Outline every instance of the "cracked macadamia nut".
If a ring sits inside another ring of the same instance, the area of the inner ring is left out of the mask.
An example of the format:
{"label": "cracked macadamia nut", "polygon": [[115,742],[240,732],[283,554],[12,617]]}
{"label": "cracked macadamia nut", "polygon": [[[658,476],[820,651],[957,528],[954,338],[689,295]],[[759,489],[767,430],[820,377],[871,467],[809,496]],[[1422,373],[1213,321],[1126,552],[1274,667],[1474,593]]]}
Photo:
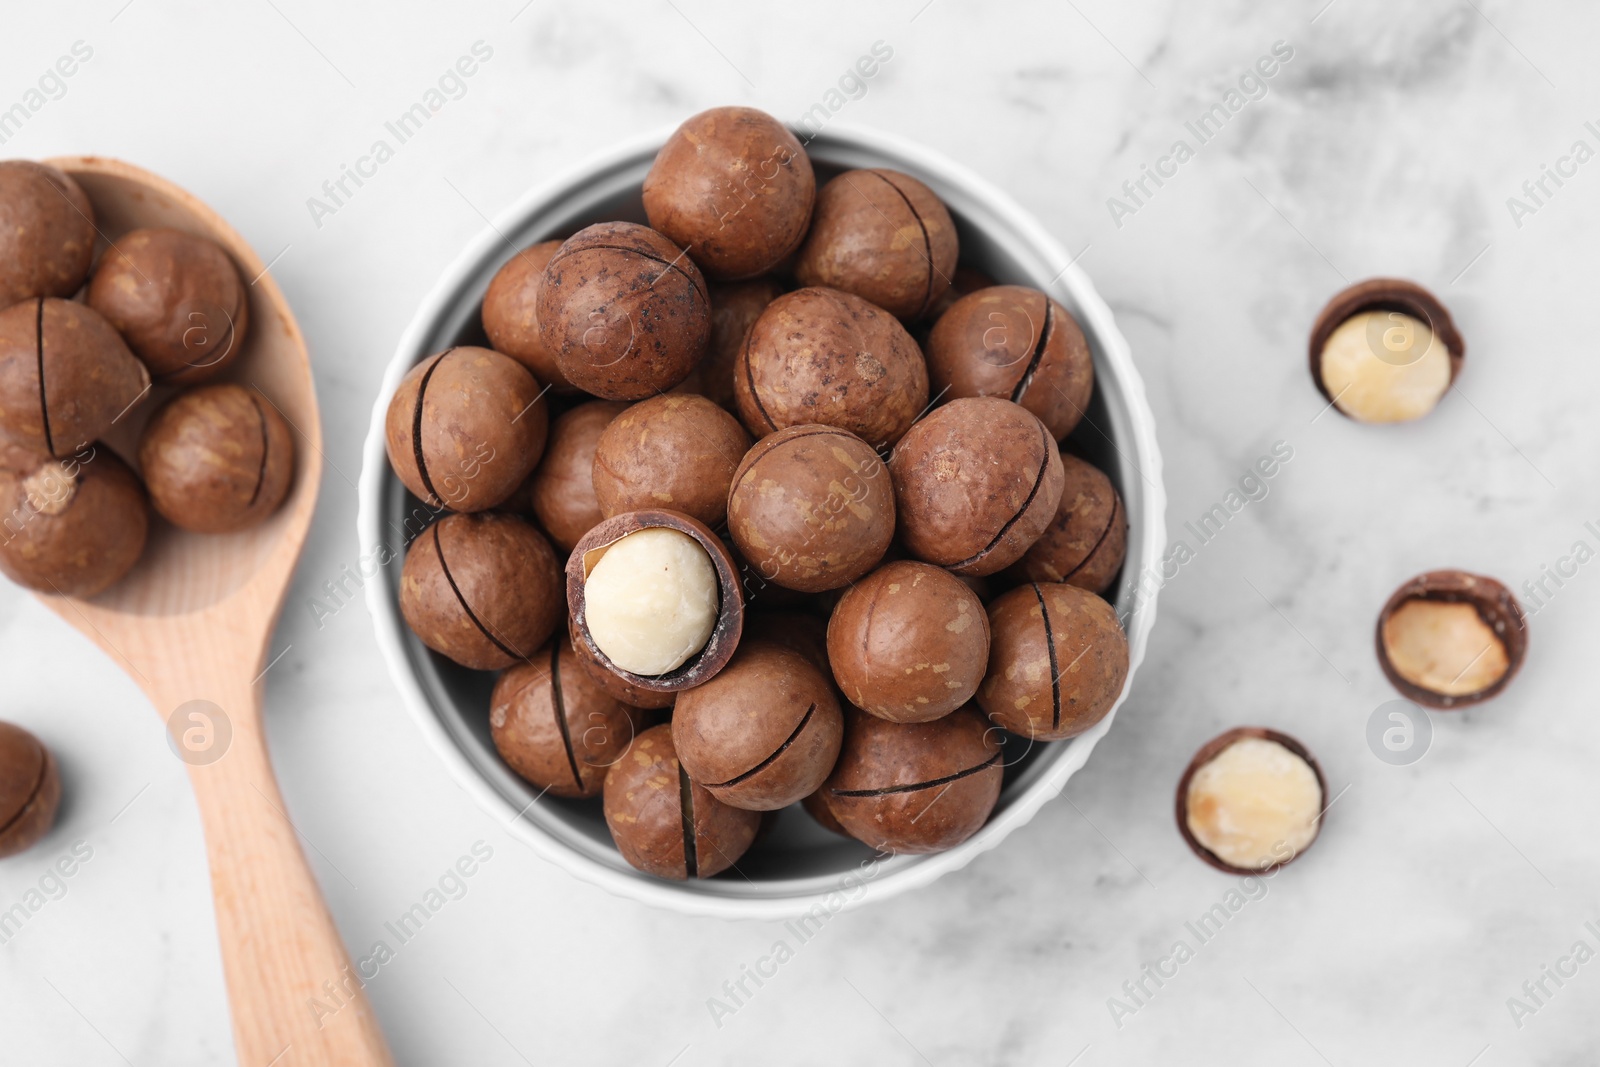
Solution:
{"label": "cracked macadamia nut", "polygon": [[564,242],[547,265],[539,290],[537,312],[541,338],[566,380],[580,389],[609,400],[639,400],[665,391],[687,378],[704,356],[710,336],[709,299],[704,279],[692,260],[661,233],[636,223],[608,222],[589,226]]}
{"label": "cracked macadamia nut", "polygon": [[675,670],[704,648],[715,626],[719,604],[718,578],[707,551],[693,538],[674,529],[657,527],[638,530],[610,545],[589,571],[585,585],[585,608],[588,633],[598,648],[615,664],[629,673],[654,676]]}
{"label": "cracked macadamia nut", "polygon": [[970,706],[926,723],[894,723],[849,707],[846,711],[845,739],[837,765],[823,788],[829,811],[849,835],[882,852],[919,854],[946,850],[973,836],[986,822],[998,798],[1004,774],[998,733]]}
{"label": "cracked macadamia nut", "polygon": [[1066,308],[1036,289],[1007,285],[987,287],[960,299],[937,321],[928,339],[926,355],[932,392],[950,399],[997,395],[1019,404],[1040,418],[1057,441],[1065,438],[1080,421],[1090,402],[1094,383],[1093,362],[1083,332]]}
{"label": "cracked macadamia nut", "polygon": [[1199,750],[1180,783],[1177,801],[1180,828],[1189,844],[1206,862],[1230,873],[1257,873],[1269,871],[1295,859],[1311,845],[1319,832],[1325,801],[1325,786],[1320,771],[1302,745],[1287,736],[1259,728],[1239,728],[1220,736]]}
{"label": "cracked macadamia nut", "polygon": [[996,724],[1017,735],[1039,741],[1059,740],[1079,735],[1103,719],[1120,696],[1130,668],[1127,638],[1112,606],[1093,593],[1062,583],[1031,583],[1012,590],[993,601],[988,608],[991,642],[987,674],[977,691],[977,702]]}
{"label": "cracked macadamia nut", "polygon": [[108,431],[150,388],[149,374],[109,323],[92,309],[68,300],[45,298],[18,303],[0,312],[0,432],[13,444],[34,453],[63,457],[79,452]]}
{"label": "cracked macadamia nut", "polygon": [[804,288],[772,300],[752,326],[735,370],[736,398],[742,422],[758,437],[795,425],[818,423],[833,426],[857,435],[875,448],[895,443],[904,435],[928,404],[928,376],[921,350],[896,318],[859,297],[834,289]]}
{"label": "cracked macadamia nut", "polygon": [[24,160],[0,160],[0,309],[38,297],[69,297],[79,290],[90,270],[96,238],[93,206],[77,182],[55,167]]}
{"label": "cracked macadamia nut", "polygon": [[889,465],[894,487],[901,543],[912,556],[963,575],[995,574],[1023,556],[1045,530],[1056,512],[1065,482],[1059,447],[1039,418],[1007,399],[985,397],[959,399],[939,408],[917,423],[895,448]]}
{"label": "cracked macadamia nut", "polygon": [[227,532],[253,526],[274,512],[286,497],[294,469],[294,446],[289,425],[271,402],[254,390],[229,383],[197,387],[174,397],[153,415],[140,438],[139,463],[154,509],[175,526],[202,533]]}
{"label": "cracked macadamia nut", "polygon": [[828,627],[828,654],[835,679],[850,702],[873,715],[896,722],[920,722],[938,718],[969,702],[986,672],[990,649],[989,623],[982,602],[960,579],[939,568],[915,561],[896,561],[880,567],[847,590],[833,611]]}
{"label": "cracked macadamia nut", "polygon": [[599,662],[589,644],[577,639],[575,622],[568,616],[568,636],[579,666],[603,691],[619,702],[646,710],[670,709],[676,701],[677,693],[673,691],[660,691],[635,685]]}
{"label": "cracked macadamia nut", "polygon": [[189,383],[209,378],[233,361],[243,348],[249,325],[249,293],[229,254],[213,240],[171,229],[138,229],[121,236],[104,252],[87,289],[87,302],[120,332],[157,381]]}
{"label": "cracked macadamia nut", "polygon": [[562,374],[554,355],[545,345],[540,332],[537,308],[538,296],[545,268],[563,242],[552,240],[533,245],[520,251],[503,265],[490,282],[481,306],[481,321],[492,348],[524,364],[541,383],[548,384],[553,394],[572,394],[578,391]]}
{"label": "cracked macadamia nut", "polygon": [[605,517],[649,507],[678,510],[715,529],[724,523],[731,479],[752,442],[735,416],[701,395],[665,394],[633,405],[616,417],[601,434],[595,452],[592,476],[595,495]]}
{"label": "cracked macadamia nut", "polygon": [[529,480],[529,500],[532,511],[553,542],[565,552],[570,552],[584,534],[605,518],[594,489],[594,459],[597,445],[605,428],[628,407],[622,402],[590,401],[564,412],[552,422],[544,455]]}
{"label": "cracked macadamia nut", "polygon": [[416,538],[408,550],[401,574],[399,606],[408,625],[425,645],[464,667],[482,670],[501,669],[531,657],[550,638],[561,618],[562,579],[558,561],[545,538],[524,520],[507,514],[446,515]]}
{"label": "cracked macadamia nut", "polygon": [[33,846],[47,834],[55,822],[61,795],[61,783],[56,762],[51,752],[33,734],[11,723],[0,722],[0,858],[15,855]]}
{"label": "cracked macadamia nut", "polygon": [[1499,694],[1509,683],[1525,657],[1527,642],[1526,616],[1512,594],[1496,580],[1459,571],[1437,571],[1418,576],[1396,591],[1380,613],[1377,636],[1378,658],[1387,677],[1405,697],[1427,706],[1444,709],[1470,705]]}
{"label": "cracked macadamia nut", "polygon": [[1064,487],[1057,510],[1046,529],[1012,569],[1025,581],[1063,582],[1103,595],[1119,572],[1125,558],[1127,542],[1127,519],[1121,498],[1107,476],[1090,463],[1063,452]]}
{"label": "cracked macadamia nut", "polygon": [[643,203],[650,225],[684,248],[709,278],[746,279],[772,269],[798,248],[806,235],[817,190],[810,160],[797,139],[782,123],[762,111],[741,107],[719,107],[686,119],[662,147],[643,182]]}
{"label": "cracked macadamia nut", "polygon": [[904,320],[925,315],[949,291],[959,252],[957,231],[946,207],[924,183],[903,173],[887,169],[850,170],[828,181],[817,194],[815,216],[809,233],[795,260],[795,277],[803,286],[824,286],[850,292]]}
{"label": "cracked macadamia nut", "polygon": [[576,662],[573,647],[561,635],[529,661],[513,665],[498,678],[491,697],[489,722],[493,743],[503,759],[523,778],[551,795],[562,797],[592,797],[600,795],[607,770],[626,753],[642,728],[644,713],[613,698]]}
{"label": "cracked macadamia nut", "polygon": [[889,549],[895,530],[894,493],[887,467],[869,445],[849,432],[821,425],[802,425],[783,430],[759,440],[743,459],[734,475],[728,501],[728,528],[735,545],[761,579],[803,592],[819,592],[847,585],[874,567]]}
{"label": "cracked macadamia nut", "polygon": [[732,867],[753,843],[762,819],[760,812],[732,807],[720,801],[682,769],[673,745],[671,724],[661,724],[638,735],[629,751],[607,772],[603,790],[603,808],[607,826],[620,853],[632,867],[659,877],[679,880],[711,877]]}
{"label": "cracked macadamia nut", "polygon": [[0,570],[17,583],[37,592],[91,598],[123,577],[138,561],[146,541],[149,518],[145,490],[130,468],[101,443],[65,460],[43,459],[32,470],[0,470]]}
{"label": "cracked macadamia nut", "polygon": [[548,408],[542,397],[542,386],[524,366],[498,352],[479,347],[461,345],[437,354],[412,367],[398,387],[387,410],[385,444],[391,466],[407,489],[430,506],[460,512],[477,512],[502,504],[517,490],[542,457],[548,433]]}
{"label": "cracked macadamia nut", "polygon": [[1328,401],[1349,418],[1368,423],[1392,423],[1418,419],[1433,410],[1459,373],[1464,356],[1464,344],[1446,308],[1427,290],[1404,280],[1375,279],[1357,284],[1335,296],[1319,315],[1310,340],[1311,369],[1315,383]]}
{"label": "cracked macadamia nut", "polygon": [[723,802],[742,808],[769,811],[795,803],[819,788],[832,770],[839,753],[843,727],[842,712],[826,675],[802,653],[780,644],[745,640],[725,668],[708,682],[680,694],[673,712],[672,731],[675,748],[689,774]]}

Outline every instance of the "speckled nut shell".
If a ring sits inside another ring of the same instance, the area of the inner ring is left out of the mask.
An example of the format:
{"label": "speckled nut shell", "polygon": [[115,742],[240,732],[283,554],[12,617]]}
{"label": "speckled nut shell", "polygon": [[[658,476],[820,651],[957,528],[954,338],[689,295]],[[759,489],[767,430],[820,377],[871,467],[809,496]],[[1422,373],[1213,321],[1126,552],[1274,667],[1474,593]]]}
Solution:
{"label": "speckled nut shell", "polygon": [[546,445],[549,416],[541,385],[525,367],[510,358],[482,347],[461,346],[433,355],[415,366],[400,382],[387,411],[385,445],[392,468],[409,491],[430,506],[461,512],[482,511],[505,502],[536,466]]}
{"label": "speckled nut shell", "polygon": [[671,393],[639,402],[618,415],[603,431],[596,446],[592,476],[595,496],[606,517],[644,508],[667,508],[687,514],[714,529],[724,523],[732,475],[750,446],[750,437],[734,416],[705,397]]}
{"label": "speckled nut shell", "polygon": [[0,160],[0,309],[36,297],[71,297],[81,286],[91,266],[96,236],[93,207],[78,183],[55,167],[23,160]]}
{"label": "speckled nut shell", "polygon": [[95,311],[72,301],[46,298],[22,302],[0,312],[0,432],[12,443],[33,453],[65,457],[76,453],[109,430],[150,388],[150,376],[109,323]]}
{"label": "speckled nut shell", "polygon": [[491,280],[481,307],[482,324],[492,347],[526,366],[540,382],[548,385],[552,393],[562,395],[579,392],[562,374],[554,354],[545,346],[539,328],[537,303],[544,272],[550,260],[563,243],[559,239],[537,243],[520,251],[504,264]]}
{"label": "speckled nut shell", "polygon": [[56,762],[51,752],[33,734],[11,723],[0,722],[0,859],[17,854],[33,846],[49,832],[56,818],[61,794],[61,784]]}
{"label": "speckled nut shell", "polygon": [[790,426],[819,423],[850,431],[876,448],[898,442],[928,404],[928,376],[922,354],[902,325],[891,315],[856,296],[833,289],[809,288],[782,295],[769,304],[750,330],[735,371],[735,389],[740,418],[757,438]]}
{"label": "speckled nut shell", "polygon": [[786,429],[762,439],[746,454],[735,473],[728,501],[728,530],[740,552],[761,579],[803,592],[819,592],[847,585],[874,567],[889,547],[895,531],[894,490],[885,464],[866,442],[845,431],[821,425],[802,425]]}
{"label": "speckled nut shell", "polygon": [[568,643],[573,647],[577,663],[602,690],[619,702],[642,709],[655,710],[671,708],[675,703],[678,693],[669,691],[665,692],[646,689],[634,685],[595,660],[587,644],[576,640],[577,629],[569,615],[567,622]]}
{"label": "speckled nut shell", "polygon": [[949,399],[994,395],[1014,401],[1039,417],[1058,441],[1066,437],[1078,423],[1089,405],[1094,383],[1093,363],[1085,336],[1066,308],[1036,289],[1009,285],[987,287],[960,299],[938,319],[928,339],[926,355],[932,391]]}
{"label": "speckled nut shell", "polygon": [[828,655],[835,678],[849,702],[874,715],[895,722],[924,722],[947,715],[970,700],[985,676],[990,646],[989,624],[982,602],[961,580],[939,568],[915,561],[896,561],[880,567],[845,591],[828,624]]}
{"label": "speckled nut shell", "polygon": [[651,225],[688,251],[708,277],[723,279],[747,278],[770,270],[793,252],[805,237],[817,189],[809,158],[795,136],[771,115],[747,107],[718,107],[687,119],[663,145],[642,184],[643,204]]}
{"label": "speckled nut shell", "polygon": [[502,669],[529,658],[550,638],[561,618],[561,574],[558,561],[545,538],[528,523],[510,514],[446,515],[418,536],[409,547],[402,570],[399,601],[402,615],[417,637],[428,647],[465,667],[482,670]]}
{"label": "speckled nut shell", "polygon": [[550,538],[563,552],[570,552],[583,535],[604,517],[594,489],[593,473],[595,449],[606,426],[627,408],[626,403],[610,401],[590,401],[568,410],[552,422],[544,455],[529,481],[529,506]]}
{"label": "speckled nut shell", "polygon": [[1095,594],[1063,583],[1031,583],[1007,592],[988,605],[992,641],[987,674],[977,692],[977,703],[996,724],[1017,735],[1037,741],[1054,741],[1076,736],[1102,720],[1120,696],[1130,667],[1126,636],[1112,606]]}
{"label": "speckled nut shell", "polygon": [[145,490],[130,468],[101,443],[66,460],[39,460],[39,466],[26,470],[0,469],[0,516],[4,516],[5,536],[0,539],[0,569],[13,581],[37,592],[91,598],[123,577],[139,559],[146,541],[149,518]]}
{"label": "speckled nut shell", "polygon": [[274,512],[285,498],[294,472],[294,444],[289,425],[271,402],[253,389],[230,383],[201,386],[175,396],[154,414],[144,429],[139,448],[139,464],[154,507],[165,519],[182,528],[203,533],[227,532],[253,526]]}
{"label": "speckled nut shell", "polygon": [[[624,681],[637,688],[659,692],[678,692],[705,683],[727,664],[739,642],[743,630],[744,606],[737,567],[730,552],[709,528],[691,517],[672,510],[647,509],[615,515],[601,522],[583,537],[570,555],[566,565],[567,599],[574,644],[581,647],[584,657],[619,676]],[[589,635],[585,614],[585,585],[589,573],[607,548],[635,531],[662,526],[694,538],[706,552],[716,573],[721,598],[716,623],[704,647],[681,666],[663,675],[639,676],[615,666]]]}
{"label": "speckled nut shell", "polygon": [[674,751],[670,724],[662,724],[640,734],[627,754],[612,767],[605,778],[603,808],[606,821],[618,850],[630,865],[649,874],[668,879],[709,878],[732,867],[753,843],[763,816],[759,812],[735,808],[721,802],[683,770]]}
{"label": "speckled nut shell", "polygon": [[[1502,693],[1518,673],[1526,657],[1529,637],[1526,615],[1513,594],[1498,580],[1448,568],[1417,575],[1394,591],[1379,613],[1375,636],[1377,658],[1386,678],[1407,699],[1433,709],[1453,710],[1481,703]],[[1385,636],[1386,625],[1401,607],[1412,600],[1471,604],[1481,620],[1502,644],[1507,665],[1503,674],[1490,685],[1473,693],[1453,695],[1433,691],[1404,677],[1392,662]]]}
{"label": "speckled nut shell", "polygon": [[704,684],[681,693],[674,708],[672,724],[674,747],[690,775],[724,803],[753,810],[776,810],[803,799],[822,785],[838,758],[843,728],[842,712],[827,678],[804,654],[780,644],[745,641],[723,670]]}
{"label": "speckled nut shell", "polygon": [[935,410],[914,427],[896,447],[889,463],[895,494],[901,544],[912,556],[962,574],[993,575],[1023,556],[1048,526],[1058,506],[1064,483],[1064,472],[1058,447],[1045,426],[1031,413],[1006,399],[962,398]]}
{"label": "speckled nut shell", "polygon": [[87,289],[87,303],[113,324],[157,381],[191,383],[212,377],[239,356],[248,335],[250,308],[247,288],[231,258],[216,241],[170,229],[138,229],[121,236],[104,252]]}
{"label": "speckled nut shell", "polygon": [[1103,595],[1121,568],[1126,553],[1127,519],[1121,498],[1107,476],[1092,464],[1063,452],[1064,489],[1054,516],[1041,536],[1009,572],[1022,581],[1063,582]]}
{"label": "speckled nut shell", "polygon": [[735,369],[748,332],[765,307],[784,292],[784,285],[771,275],[735,282],[712,282],[708,284],[711,312],[711,334],[705,357],[678,389],[703,395],[736,415],[738,410],[735,395]]}
{"label": "speckled nut shell", "polygon": [[[1198,841],[1189,826],[1188,809],[1188,796],[1192,779],[1199,770],[1236,742],[1249,738],[1256,738],[1276,743],[1304,761],[1314,774],[1323,797],[1328,797],[1327,784],[1321,767],[1309,750],[1295,738],[1275,730],[1261,727],[1237,727],[1227,731],[1209,741],[1196,752],[1179,780],[1175,801],[1175,813],[1180,835],[1197,857],[1210,866],[1227,874],[1241,876],[1256,876],[1270,874],[1307,852],[1315,837],[1297,852],[1290,853],[1286,859],[1257,869],[1235,867],[1225,862]],[[1320,835],[1322,825],[1319,819],[1316,833]]]}
{"label": "speckled nut shell", "polygon": [[635,223],[609,222],[589,226],[564,242],[548,264],[539,290],[537,312],[542,342],[555,357],[563,376],[578,388],[607,400],[639,400],[665,391],[684,380],[704,356],[710,333],[709,299],[705,282],[694,262],[661,233]]}
{"label": "speckled nut shell", "polygon": [[491,695],[489,724],[493,742],[500,755],[520,776],[554,797],[592,797],[600,794],[608,769],[625,755],[642,726],[645,713],[609,696],[576,661],[572,646],[560,635],[529,661],[513,665],[498,678]]}
{"label": "speckled nut shell", "polygon": [[998,798],[1004,773],[998,734],[975,710],[968,706],[932,722],[897,724],[847,707],[845,738],[839,761],[823,788],[829,810],[849,835],[882,852],[918,854],[945,851],[970,837],[985,824]]}
{"label": "speckled nut shell", "polygon": [[1436,296],[1418,284],[1405,279],[1375,278],[1357,283],[1336,294],[1319,313],[1314,323],[1308,346],[1311,376],[1319,391],[1330,404],[1336,406],[1335,399],[1324,383],[1322,372],[1322,352],[1333,332],[1349,318],[1366,311],[1397,311],[1426,323],[1446,348],[1449,358],[1451,383],[1459,374],[1464,361],[1465,344],[1448,310]]}
{"label": "speckled nut shell", "polygon": [[795,260],[795,277],[804,286],[825,286],[851,292],[901,318],[910,320],[924,315],[939,302],[951,286],[959,252],[957,230],[945,206],[926,184],[908,175],[888,169],[849,170],[828,181],[818,193],[813,225]]}

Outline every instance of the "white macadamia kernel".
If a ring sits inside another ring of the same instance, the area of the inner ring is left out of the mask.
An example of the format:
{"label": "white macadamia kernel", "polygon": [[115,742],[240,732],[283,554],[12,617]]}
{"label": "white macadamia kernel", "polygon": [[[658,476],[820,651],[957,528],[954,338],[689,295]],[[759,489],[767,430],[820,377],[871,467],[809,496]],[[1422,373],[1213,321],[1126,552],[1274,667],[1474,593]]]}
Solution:
{"label": "white macadamia kernel", "polygon": [[704,648],[717,622],[720,598],[717,576],[708,552],[691,536],[666,527],[649,527],[629,534],[608,547],[589,572],[584,587],[584,613],[589,636],[611,662],[625,671],[644,676],[663,675],[681,666]]}
{"label": "white macadamia kernel", "polygon": [[1403,679],[1425,690],[1447,696],[1463,696],[1481,692],[1499,681],[1510,668],[1506,646],[1471,603],[1420,599],[1407,600],[1384,621],[1383,641],[1390,665]]}
{"label": "white macadamia kernel", "polygon": [[1187,792],[1186,815],[1188,828],[1197,842],[1231,867],[1254,870],[1286,862],[1310,844],[1316,835],[1324,802],[1318,778],[1308,762],[1281,744],[1265,738],[1246,737],[1231,743],[1192,775]]}
{"label": "white macadamia kernel", "polygon": [[1431,412],[1448,389],[1452,378],[1448,348],[1426,322],[1394,310],[1372,310],[1350,316],[1331,333],[1320,355],[1320,373],[1324,388],[1342,412],[1360,422],[1379,423],[1410,421]]}

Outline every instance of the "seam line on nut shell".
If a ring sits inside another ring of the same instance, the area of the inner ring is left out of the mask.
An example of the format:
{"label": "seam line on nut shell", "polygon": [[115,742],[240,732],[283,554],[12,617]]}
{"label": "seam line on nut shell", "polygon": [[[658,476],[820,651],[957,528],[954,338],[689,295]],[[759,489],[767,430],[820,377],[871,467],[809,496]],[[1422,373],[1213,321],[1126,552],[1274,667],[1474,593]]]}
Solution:
{"label": "seam line on nut shell", "polygon": [[[682,253],[677,259],[670,261],[636,248],[607,245],[590,245],[558,257],[563,260],[585,252],[603,250],[635,255],[643,259],[659,264],[668,270],[675,271],[693,286],[698,294],[700,289],[692,276],[678,264],[683,257]],[[662,274],[658,274],[656,280],[665,274],[665,269]]]}
{"label": "seam line on nut shell", "polygon": [[26,795],[26,798],[11,819],[0,826],[0,837],[2,837],[24,818],[31,811],[41,792],[48,773],[50,756],[41,743],[39,766],[32,787]]}
{"label": "seam line on nut shell", "polygon": [[582,793],[584,785],[572,745],[562,689],[559,664],[559,641],[552,640],[550,647],[550,666],[552,705],[561,738],[576,788]]}
{"label": "seam line on nut shell", "polygon": [[1001,760],[1003,753],[997,751],[994,755],[980,764],[952,774],[920,783],[863,790],[831,790],[832,795],[839,797],[876,797],[916,791],[947,784],[979,773],[994,765]]}
{"label": "seam line on nut shell", "polygon": [[750,357],[750,337],[753,332],[753,328],[746,333],[741,351],[741,359],[751,399],[757,411],[771,429],[771,432],[777,432],[778,426],[767,411],[755,383]]}
{"label": "seam line on nut shell", "polygon": [[1079,573],[1093,559],[1115,525],[1120,509],[1120,501],[1116,501],[1114,505],[1111,516],[1101,533],[1083,560],[1060,580],[1069,584],[1071,578]]}
{"label": "seam line on nut shell", "polygon": [[989,553],[1005,538],[1012,528],[1028,511],[1044,481],[1049,468],[1050,450],[1055,444],[1041,421],[1040,432],[1044,440],[1044,456],[1032,487],[1022,505],[1010,519],[1004,524],[992,540],[976,553],[966,559],[950,564],[944,565],[947,570],[954,570],[971,565],[980,560]]}
{"label": "seam line on nut shell", "polygon": [[1051,674],[1051,681],[1053,706],[1052,721],[1052,730],[1059,729],[1061,701],[1060,692],[1060,670],[1049,613],[1038,582],[1030,583],[1039,605],[1045,633],[1045,642]]}
{"label": "seam line on nut shell", "polygon": [[769,755],[752,768],[724,782],[712,784],[707,782],[707,788],[721,788],[739,784],[753,776],[773,763],[795,742],[811,719],[816,708],[814,701],[807,709],[802,718],[786,740]]}
{"label": "seam line on nut shell", "polygon": [[46,452],[53,457],[55,453],[48,409],[44,367],[44,353],[43,320],[44,298],[40,297],[37,302],[36,315],[36,345],[37,367],[42,423],[46,444]]}
{"label": "seam line on nut shell", "polygon": [[433,374],[448,356],[456,350],[454,346],[438,356],[424,374],[418,388],[412,423],[412,445],[415,464],[424,487],[432,499],[426,503],[432,505],[436,500],[441,508],[445,502],[435,489],[428,471],[422,444],[423,405],[427,388]]}
{"label": "seam line on nut shell", "polygon": [[441,569],[464,612],[480,633],[506,655],[518,661],[525,661],[525,657],[513,651],[500,641],[478,617],[471,607],[455,582],[445,558],[439,533],[439,522],[430,527],[434,535],[434,547]]}
{"label": "seam line on nut shell", "polygon": [[1054,324],[1054,314],[1050,299],[1046,295],[1045,306],[1045,322],[1036,340],[1028,365],[1014,390],[1010,399],[1015,403],[1021,405],[1042,361]]}
{"label": "seam line on nut shell", "polygon": [[267,421],[264,410],[254,392],[249,392],[250,400],[257,413],[260,432],[262,449],[255,487],[246,505],[247,509],[253,507],[259,498],[265,479],[268,461],[269,439]]}
{"label": "seam line on nut shell", "polygon": [[680,811],[684,844],[685,869],[687,878],[698,878],[698,859],[696,847],[696,832],[694,824],[694,812],[692,784],[686,771],[680,761],[678,764]]}
{"label": "seam line on nut shell", "polygon": [[894,190],[905,204],[912,217],[917,223],[923,239],[924,251],[923,257],[927,266],[927,279],[924,298],[920,305],[918,316],[925,314],[932,302],[936,268],[932,259],[931,239],[921,215],[904,192],[891,180],[877,171],[870,171],[877,177]]}

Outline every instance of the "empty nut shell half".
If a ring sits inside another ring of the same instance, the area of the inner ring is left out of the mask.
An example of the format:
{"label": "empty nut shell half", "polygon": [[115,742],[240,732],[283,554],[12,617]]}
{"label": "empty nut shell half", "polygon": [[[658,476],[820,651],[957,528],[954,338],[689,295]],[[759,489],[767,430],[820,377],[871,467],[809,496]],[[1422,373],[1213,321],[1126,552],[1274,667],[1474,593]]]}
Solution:
{"label": "empty nut shell half", "polygon": [[1079,458],[1063,452],[1064,488],[1056,512],[1046,529],[1008,574],[1015,572],[1022,581],[1063,582],[1104,595],[1120,570],[1126,554],[1128,522],[1120,495],[1104,472]]}
{"label": "empty nut shell half", "polygon": [[31,847],[48,833],[55,821],[61,794],[61,783],[56,762],[51,752],[33,734],[11,723],[0,722],[0,858],[17,854]]}
{"label": "empty nut shell half", "polygon": [[[658,692],[678,692],[705,683],[726,665],[738,645],[743,628],[744,606],[737,565],[728,549],[706,525],[677,511],[648,509],[619,514],[603,521],[584,535],[566,561],[567,599],[574,645],[581,648],[581,655],[613,673],[635,688]],[[608,548],[637,531],[660,527],[676,531],[695,540],[706,553],[716,576],[720,600],[711,633],[701,649],[675,669],[659,675],[639,675],[617,666],[593,640],[586,617],[586,585],[588,577]]]}
{"label": "empty nut shell half", "polygon": [[1465,344],[1449,313],[1436,296],[1416,283],[1401,279],[1378,278],[1360,282],[1335,295],[1317,316],[1309,340],[1310,371],[1315,384],[1326,400],[1346,416],[1362,422],[1395,422],[1418,418],[1432,410],[1462,369]]}
{"label": "empty nut shell half", "polygon": [[1385,676],[1404,697],[1424,706],[1445,710],[1474,705],[1498,695],[1510,684],[1526,657],[1529,633],[1525,613],[1511,592],[1497,580],[1457,570],[1441,570],[1418,575],[1396,590],[1381,610],[1376,629],[1377,656]]}
{"label": "empty nut shell half", "polygon": [[[1328,804],[1326,781],[1319,764],[1306,747],[1289,735],[1264,727],[1241,727],[1228,730],[1205,744],[1193,757],[1176,787],[1175,812],[1180,835],[1199,858],[1212,867],[1229,874],[1243,876],[1271,873],[1302,855],[1320,834],[1323,814]],[[1265,756],[1270,762],[1268,766],[1242,767],[1231,782],[1219,781],[1192,799],[1196,775],[1240,741],[1269,742],[1287,752],[1273,752],[1261,746],[1253,763]],[[1254,867],[1230,864],[1200,840],[1192,823],[1215,828],[1236,838],[1260,837],[1263,832],[1271,839],[1262,846],[1265,858]],[[1225,785],[1251,789],[1226,812]],[[1285,755],[1303,764],[1315,781],[1305,782],[1302,768],[1284,759]],[[1191,802],[1204,802],[1205,810],[1191,809]],[[1292,847],[1285,835],[1300,837]]]}

